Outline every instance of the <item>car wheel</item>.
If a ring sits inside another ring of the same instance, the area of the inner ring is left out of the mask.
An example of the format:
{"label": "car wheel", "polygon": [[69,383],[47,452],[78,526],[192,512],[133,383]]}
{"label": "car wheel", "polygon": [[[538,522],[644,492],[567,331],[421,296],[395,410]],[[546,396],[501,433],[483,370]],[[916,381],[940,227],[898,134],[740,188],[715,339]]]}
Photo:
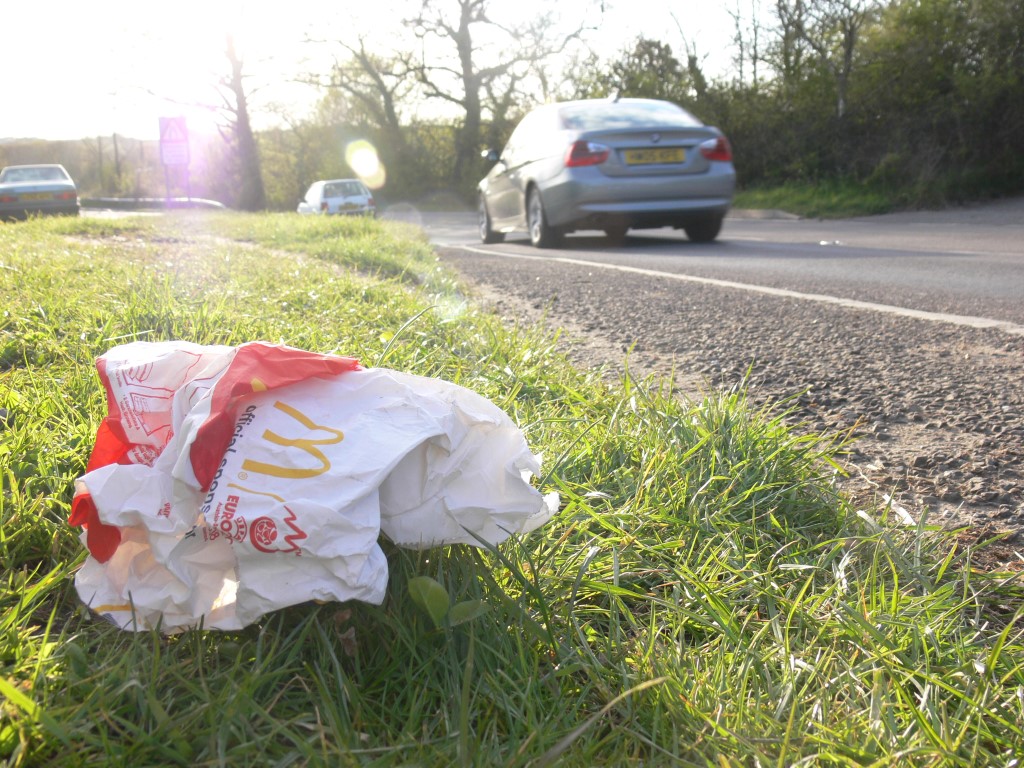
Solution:
{"label": "car wheel", "polygon": [[628,227],[623,225],[605,226],[604,231],[608,239],[614,244],[618,245],[623,243],[626,237],[628,231]]}
{"label": "car wheel", "polygon": [[493,244],[503,242],[504,238],[504,233],[494,231],[484,196],[480,194],[478,206],[478,215],[479,233],[481,241],[485,244]]}
{"label": "car wheel", "polygon": [[708,243],[714,241],[717,237],[721,229],[723,217],[719,216],[713,216],[686,223],[683,227],[689,239],[694,242],[703,243]]}
{"label": "car wheel", "polygon": [[527,200],[527,222],[531,243],[538,248],[548,248],[555,247],[561,243],[562,237],[560,232],[548,224],[540,196],[536,189],[529,189]]}

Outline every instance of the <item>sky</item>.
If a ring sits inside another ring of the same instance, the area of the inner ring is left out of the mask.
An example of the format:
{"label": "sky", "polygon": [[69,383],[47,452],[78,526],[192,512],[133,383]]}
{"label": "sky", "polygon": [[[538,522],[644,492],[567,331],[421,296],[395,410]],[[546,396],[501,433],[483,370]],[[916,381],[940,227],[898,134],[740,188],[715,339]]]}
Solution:
{"label": "sky", "polygon": [[[350,39],[360,33],[386,47],[405,32],[401,22],[413,0],[379,0],[370,3],[341,0],[98,0],[88,3],[5,2],[0,48],[8,69],[20,74],[0,79],[0,138],[74,139],[117,134],[140,139],[159,139],[159,118],[184,116],[190,131],[215,131],[213,115],[192,105],[217,101],[212,85],[224,70],[224,32],[232,32],[242,53],[247,71],[260,87],[253,97],[256,128],[280,122],[266,105],[279,104],[293,117],[308,114],[318,95],[314,88],[293,82],[300,72],[327,71],[332,47],[302,42],[308,36],[329,40]],[[713,75],[728,68],[733,22],[725,6],[705,0],[604,0],[605,14],[598,13],[599,0],[515,0],[494,0],[494,8],[504,13],[538,13],[556,7],[563,24],[587,18],[602,22],[589,39],[603,57],[620,51],[641,35],[668,42],[681,59],[684,54],[680,28],[705,59],[705,71]]]}

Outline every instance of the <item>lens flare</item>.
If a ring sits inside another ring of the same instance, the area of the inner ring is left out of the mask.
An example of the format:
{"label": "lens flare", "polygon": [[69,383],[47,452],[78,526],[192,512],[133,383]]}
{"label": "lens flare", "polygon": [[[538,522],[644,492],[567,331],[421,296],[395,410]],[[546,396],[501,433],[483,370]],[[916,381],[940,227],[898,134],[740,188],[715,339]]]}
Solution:
{"label": "lens flare", "polygon": [[386,171],[378,156],[377,152],[372,144],[364,140],[357,140],[348,144],[345,151],[345,160],[355,173],[372,189],[380,189],[384,185],[386,178]]}

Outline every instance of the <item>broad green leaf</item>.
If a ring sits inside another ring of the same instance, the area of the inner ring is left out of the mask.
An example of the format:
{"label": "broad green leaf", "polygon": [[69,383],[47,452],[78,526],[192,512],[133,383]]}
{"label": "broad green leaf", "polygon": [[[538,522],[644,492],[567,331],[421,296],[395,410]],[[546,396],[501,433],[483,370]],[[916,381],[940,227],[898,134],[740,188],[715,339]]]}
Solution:
{"label": "broad green leaf", "polygon": [[477,618],[485,613],[490,609],[489,605],[482,600],[470,600],[457,603],[451,608],[449,615],[449,624],[454,627]]}
{"label": "broad green leaf", "polygon": [[431,577],[420,576],[409,579],[408,586],[410,595],[414,602],[428,614],[436,627],[440,628],[449,609],[449,597],[444,587]]}

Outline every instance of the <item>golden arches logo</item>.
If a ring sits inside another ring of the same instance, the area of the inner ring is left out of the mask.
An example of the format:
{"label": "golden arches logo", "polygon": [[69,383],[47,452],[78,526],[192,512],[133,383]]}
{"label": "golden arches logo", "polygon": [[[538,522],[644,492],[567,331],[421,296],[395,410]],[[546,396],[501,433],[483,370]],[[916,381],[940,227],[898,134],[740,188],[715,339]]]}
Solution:
{"label": "golden arches logo", "polygon": [[283,467],[278,465],[247,459],[242,462],[242,470],[270,476],[289,479],[306,479],[318,476],[328,471],[331,467],[331,462],[317,446],[339,444],[344,438],[344,433],[340,430],[317,424],[299,410],[282,402],[276,401],[274,407],[290,416],[312,432],[328,433],[329,435],[318,439],[308,437],[286,438],[268,429],[263,432],[262,438],[273,444],[286,448],[296,448],[304,452],[317,461],[318,466],[307,468]]}

